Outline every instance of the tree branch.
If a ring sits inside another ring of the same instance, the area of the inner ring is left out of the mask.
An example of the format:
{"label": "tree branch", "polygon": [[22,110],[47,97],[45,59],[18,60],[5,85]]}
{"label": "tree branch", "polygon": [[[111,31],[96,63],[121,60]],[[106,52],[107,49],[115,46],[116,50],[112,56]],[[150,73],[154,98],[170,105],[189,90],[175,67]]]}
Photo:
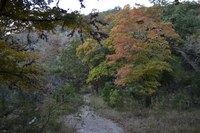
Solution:
{"label": "tree branch", "polygon": [[26,17],[20,17],[7,12],[0,12],[0,16],[9,17],[4,19],[5,20],[10,20],[11,19],[16,21],[29,22],[29,21],[34,22],[48,22],[57,21],[61,21],[64,19],[58,18],[44,18],[40,19],[38,18],[30,17],[24,18]]}

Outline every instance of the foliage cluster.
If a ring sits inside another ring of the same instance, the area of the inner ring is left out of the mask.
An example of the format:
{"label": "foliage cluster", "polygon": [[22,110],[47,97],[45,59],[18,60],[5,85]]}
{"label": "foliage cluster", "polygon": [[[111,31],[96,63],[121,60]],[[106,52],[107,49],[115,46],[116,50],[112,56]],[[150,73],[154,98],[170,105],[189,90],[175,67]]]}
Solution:
{"label": "foliage cluster", "polygon": [[[96,44],[92,40],[88,40],[82,45],[77,48],[77,54],[80,59],[90,65],[90,70],[88,75],[87,82],[96,85],[96,87],[103,87],[106,81],[111,81],[114,86],[120,86],[125,90],[129,89],[133,89],[132,93],[136,93],[143,95],[151,95],[155,93],[157,88],[161,85],[159,82],[163,72],[169,71],[168,72],[172,71],[171,67],[168,61],[171,57],[170,47],[167,39],[178,39],[179,37],[175,32],[172,27],[171,23],[167,23],[161,22],[161,16],[159,12],[156,12],[161,9],[158,7],[144,8],[132,9],[128,6],[127,6],[115,14],[109,16],[108,18],[112,20],[114,23],[111,29],[109,38],[105,40],[103,45]],[[105,88],[102,90],[106,101],[111,104],[115,104],[116,98],[120,104],[120,95],[118,91],[111,88],[110,87],[110,91],[105,84]],[[109,90],[108,94],[104,93]]]}
{"label": "foliage cluster", "polygon": [[[122,9],[105,17],[110,22],[110,27],[107,27],[110,36],[100,44],[97,43],[90,39],[88,40],[77,48],[77,56],[89,66],[89,70],[86,82],[94,89],[98,91],[100,88],[103,99],[110,106],[123,105],[120,103],[126,103],[124,96],[140,100],[144,105],[149,106],[154,102],[155,106],[157,97],[162,97],[163,98],[170,103],[170,108],[179,108],[184,109],[198,104],[198,99],[198,79],[192,71],[198,71],[196,60],[198,60],[198,53],[190,54],[188,41],[187,40],[188,36],[194,36],[198,37],[199,25],[198,26],[199,18],[199,4],[195,2],[184,2],[180,4],[170,4],[166,3],[161,6],[157,5],[147,8],[145,7],[133,8],[126,6]],[[193,68],[193,70],[189,69],[189,66]],[[163,104],[167,106],[167,101]],[[173,16],[177,19],[174,21]],[[171,101],[166,100],[171,98]]]}
{"label": "foliage cluster", "polygon": [[182,3],[178,5],[170,4],[163,7],[163,15],[162,17],[163,21],[172,22],[173,26],[176,31],[181,37],[185,39],[189,36],[196,34],[199,34],[199,30],[200,26],[199,27],[200,20],[199,16],[200,10],[200,5],[196,2],[182,2]]}
{"label": "foliage cluster", "polygon": [[42,75],[44,71],[37,61],[38,57],[36,53],[32,52],[22,51],[18,51],[10,46],[5,42],[4,41],[0,41],[0,49],[1,57],[0,62],[1,66],[0,67],[0,81],[2,85],[6,85],[10,87],[11,89],[14,87],[23,88],[24,90],[28,90],[32,91],[36,90],[41,89],[42,85]]}

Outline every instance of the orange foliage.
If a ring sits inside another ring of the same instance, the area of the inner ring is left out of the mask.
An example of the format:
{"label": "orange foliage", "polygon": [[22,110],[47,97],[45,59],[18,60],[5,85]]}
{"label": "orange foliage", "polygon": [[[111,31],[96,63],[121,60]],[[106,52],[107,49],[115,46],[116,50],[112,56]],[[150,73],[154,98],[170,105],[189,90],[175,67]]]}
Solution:
{"label": "orange foliage", "polygon": [[[175,32],[172,27],[172,23],[165,23],[161,22],[159,7],[155,7],[147,8],[144,7],[136,9],[136,8],[132,9],[127,6],[125,8],[116,14],[111,16],[114,21],[114,25],[110,32],[110,36],[109,41],[110,39],[115,50],[114,54],[107,55],[107,59],[109,60],[108,64],[113,64],[118,62],[122,62],[122,67],[118,69],[116,77],[116,84],[120,85],[124,85],[129,83],[141,81],[144,79],[149,79],[146,73],[152,73],[149,71],[159,71],[158,76],[162,70],[171,70],[167,67],[169,67],[165,61],[170,58],[170,51],[168,43],[166,40],[168,38],[177,38],[179,37]],[[159,64],[162,65],[160,70],[156,68],[152,70],[149,64],[154,63],[151,64],[156,66],[154,67],[159,67]],[[159,77],[156,75],[151,76],[153,79]],[[159,85],[156,81],[155,86]],[[148,82],[149,84],[152,82]]]}

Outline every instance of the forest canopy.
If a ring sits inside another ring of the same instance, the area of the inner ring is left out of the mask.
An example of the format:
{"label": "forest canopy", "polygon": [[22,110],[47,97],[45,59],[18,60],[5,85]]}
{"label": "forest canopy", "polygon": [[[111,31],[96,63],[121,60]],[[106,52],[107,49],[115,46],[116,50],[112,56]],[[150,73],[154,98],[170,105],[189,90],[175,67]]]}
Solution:
{"label": "forest canopy", "polygon": [[[107,11],[101,12],[94,10],[88,15],[84,15],[77,11],[71,11],[60,8],[59,5],[60,0],[0,0],[0,118],[0,132],[40,133],[45,132],[51,133],[60,132],[74,132],[68,129],[67,124],[60,119],[64,115],[70,115],[74,113],[80,113],[85,110],[91,113],[90,106],[104,115],[119,122],[126,132],[161,132],[199,132],[199,127],[200,119],[194,116],[199,116],[200,98],[200,74],[199,70],[200,66],[200,2],[194,2],[174,0],[172,3],[165,0],[149,0],[153,4],[150,8],[136,3],[136,8],[126,4],[123,8],[116,7]],[[85,8],[83,0],[79,0],[80,8]],[[55,7],[50,6],[51,2],[55,4]],[[78,115],[78,122],[82,116]]]}

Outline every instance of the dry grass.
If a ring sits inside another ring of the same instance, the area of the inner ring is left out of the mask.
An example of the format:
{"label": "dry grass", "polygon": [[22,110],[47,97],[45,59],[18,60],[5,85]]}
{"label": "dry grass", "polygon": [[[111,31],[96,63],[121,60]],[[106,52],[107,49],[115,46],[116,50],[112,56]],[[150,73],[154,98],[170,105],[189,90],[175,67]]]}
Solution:
{"label": "dry grass", "polygon": [[149,109],[139,108],[133,105],[131,108],[129,106],[129,111],[125,111],[126,109],[123,111],[117,111],[105,105],[103,101],[100,97],[92,97],[91,100],[91,106],[93,106],[99,114],[116,122],[120,124],[124,129],[125,133],[200,133],[200,110],[198,109],[188,111],[168,110]]}

